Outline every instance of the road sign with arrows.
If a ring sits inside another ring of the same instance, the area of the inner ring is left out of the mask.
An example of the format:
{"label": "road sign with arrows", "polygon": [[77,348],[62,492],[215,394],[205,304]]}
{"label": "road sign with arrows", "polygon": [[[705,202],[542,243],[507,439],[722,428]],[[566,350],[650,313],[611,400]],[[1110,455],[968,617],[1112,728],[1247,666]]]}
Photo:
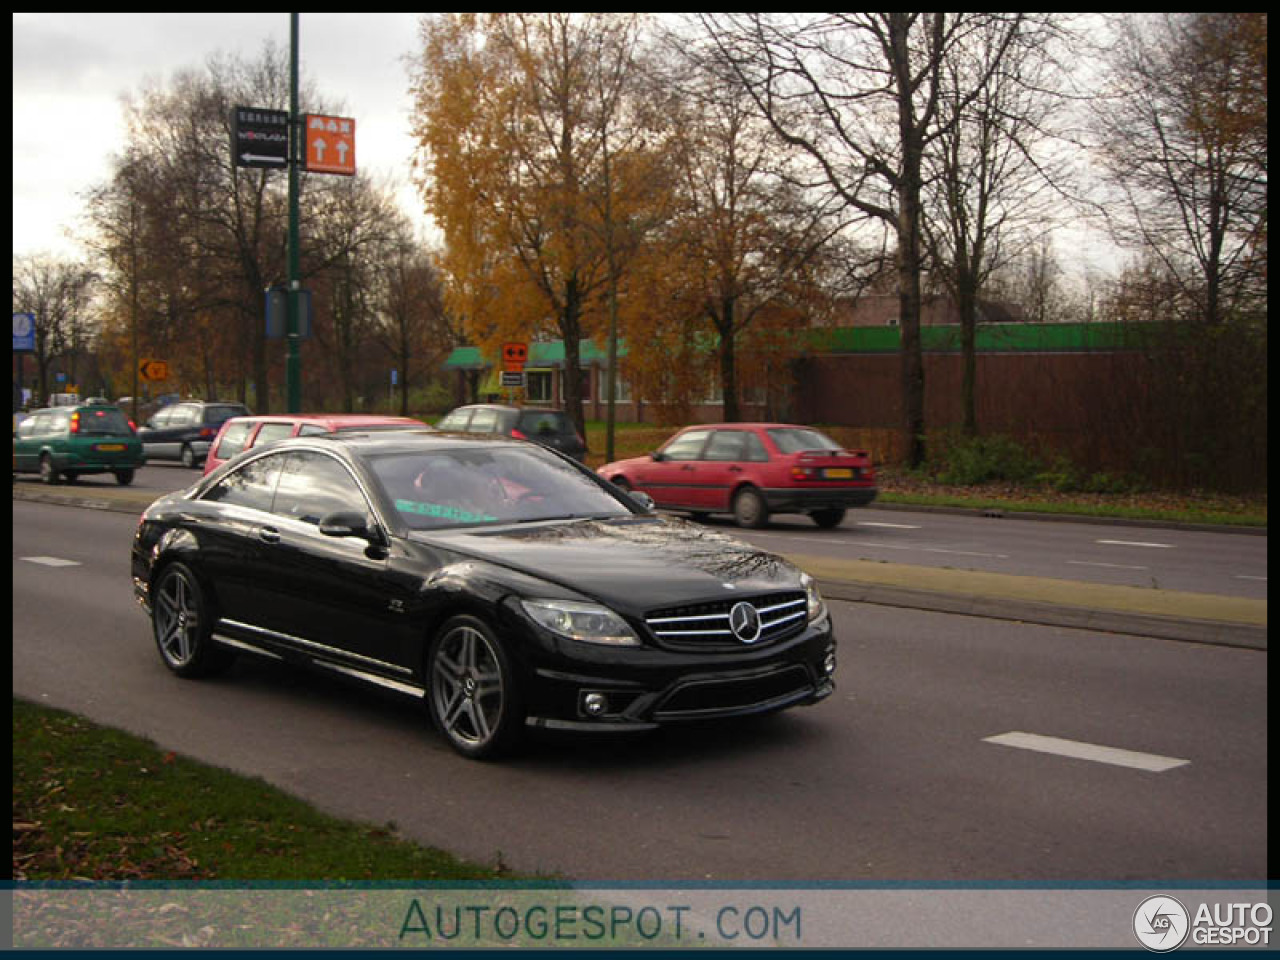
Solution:
{"label": "road sign with arrows", "polygon": [[233,162],[236,166],[273,169],[286,169],[289,161],[289,115],[287,111],[250,107],[235,106],[232,110],[231,123],[231,145]]}
{"label": "road sign with arrows", "polygon": [[348,175],[354,175],[356,171],[355,154],[355,119],[349,118],[307,114],[305,118],[305,169],[309,171]]}

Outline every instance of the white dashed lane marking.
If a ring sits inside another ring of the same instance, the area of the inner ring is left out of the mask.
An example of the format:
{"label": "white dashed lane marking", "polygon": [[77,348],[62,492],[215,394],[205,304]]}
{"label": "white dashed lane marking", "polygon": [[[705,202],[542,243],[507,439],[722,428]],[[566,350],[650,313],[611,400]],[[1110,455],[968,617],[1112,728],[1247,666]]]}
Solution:
{"label": "white dashed lane marking", "polygon": [[1088,743],[1015,731],[983,739],[987,743],[1109,764],[1152,772],[1162,772],[1189,764],[1188,760],[1097,745]]}
{"label": "white dashed lane marking", "polygon": [[81,565],[80,562],[56,557],[37,556],[39,557],[24,557],[20,559],[31,563],[53,567],[61,567]]}
{"label": "white dashed lane marking", "polygon": [[1095,541],[1097,544],[1142,547],[1149,548],[1174,549],[1174,545],[1165,543],[1115,540],[1100,539]]}

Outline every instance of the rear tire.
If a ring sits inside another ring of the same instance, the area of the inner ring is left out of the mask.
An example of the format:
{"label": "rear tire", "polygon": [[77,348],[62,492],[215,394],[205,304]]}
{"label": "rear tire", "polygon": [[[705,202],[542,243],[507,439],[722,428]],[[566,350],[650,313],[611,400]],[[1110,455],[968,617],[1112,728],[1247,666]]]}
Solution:
{"label": "rear tire", "polygon": [[115,471],[115,476],[118,484],[124,486],[131,484],[134,478],[134,470],[130,469],[121,470]]}
{"label": "rear tire", "polygon": [[199,465],[196,459],[194,452],[190,446],[184,444],[181,450],[181,462],[183,466],[193,470]]}
{"label": "rear tire", "polygon": [[176,675],[186,678],[210,676],[226,669],[235,659],[235,653],[219,645],[212,638],[213,619],[207,594],[190,568],[178,561],[164,568],[151,588],[151,606],[154,637],[163,662]]}
{"label": "rear tire", "polygon": [[470,759],[491,759],[511,750],[522,734],[525,716],[522,699],[512,662],[498,636],[486,622],[475,616],[459,615],[448,620],[441,628],[429,648],[426,666],[426,700],[432,721],[454,750]]}
{"label": "rear tire", "polygon": [[758,529],[764,527],[769,521],[769,510],[763,496],[754,488],[748,487],[741,490],[735,497],[733,503],[733,514],[736,522],[741,528]]}

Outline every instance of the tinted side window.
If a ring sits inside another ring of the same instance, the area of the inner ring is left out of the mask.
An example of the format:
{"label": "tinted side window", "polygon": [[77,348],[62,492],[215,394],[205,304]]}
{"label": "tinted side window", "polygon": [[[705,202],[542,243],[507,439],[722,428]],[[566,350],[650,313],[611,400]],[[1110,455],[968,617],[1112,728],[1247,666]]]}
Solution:
{"label": "tinted side window", "polygon": [[299,429],[298,436],[309,436],[329,433],[329,428],[316,424],[304,424]]}
{"label": "tinted side window", "polygon": [[38,418],[34,417],[30,417],[20,423],[18,427],[17,434],[18,438],[27,438],[35,435],[37,426]]}
{"label": "tinted side window", "polygon": [[296,451],[288,454],[277,489],[273,509],[275,513],[317,525],[324,516],[337,511],[368,512],[368,505],[358,485],[343,465],[331,456],[309,451]]}
{"label": "tinted side window", "polygon": [[46,432],[57,435],[68,431],[70,423],[70,412],[56,412],[51,414],[47,425]]}
{"label": "tinted side window", "polygon": [[746,445],[746,460],[756,462],[767,462],[770,458],[763,442],[757,434],[753,433],[746,433],[747,440]]}
{"label": "tinted side window", "polygon": [[252,461],[230,474],[204,494],[203,499],[242,506],[269,512],[284,457],[277,455],[262,457]]}
{"label": "tinted side window", "polygon": [[710,431],[706,430],[693,430],[680,435],[665,447],[662,452],[667,459],[681,461],[698,459],[704,443]]}
{"label": "tinted side window", "polygon": [[247,436],[253,427],[253,423],[237,423],[229,426],[220,441],[217,451],[217,456],[223,459],[229,459],[243,450]]}
{"label": "tinted side window", "polygon": [[547,412],[525,411],[519,417],[519,429],[527,435],[531,436],[544,435],[563,435],[572,433],[567,415],[557,412]]}
{"label": "tinted side window", "polygon": [[203,413],[203,423],[210,425],[219,425],[232,417],[245,415],[249,412],[241,405],[212,405],[204,408]]}

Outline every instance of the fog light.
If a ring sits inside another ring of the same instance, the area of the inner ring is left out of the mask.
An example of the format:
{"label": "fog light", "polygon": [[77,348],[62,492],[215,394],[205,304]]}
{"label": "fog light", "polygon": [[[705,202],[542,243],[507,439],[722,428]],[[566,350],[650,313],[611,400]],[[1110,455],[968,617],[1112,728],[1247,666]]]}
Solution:
{"label": "fog light", "polygon": [[823,664],[823,668],[826,675],[830,676],[836,671],[836,657],[834,652],[830,652],[826,657]]}
{"label": "fog light", "polygon": [[586,693],[583,698],[583,709],[586,714],[590,716],[599,716],[605,713],[608,707],[608,703],[606,697],[600,693]]}

